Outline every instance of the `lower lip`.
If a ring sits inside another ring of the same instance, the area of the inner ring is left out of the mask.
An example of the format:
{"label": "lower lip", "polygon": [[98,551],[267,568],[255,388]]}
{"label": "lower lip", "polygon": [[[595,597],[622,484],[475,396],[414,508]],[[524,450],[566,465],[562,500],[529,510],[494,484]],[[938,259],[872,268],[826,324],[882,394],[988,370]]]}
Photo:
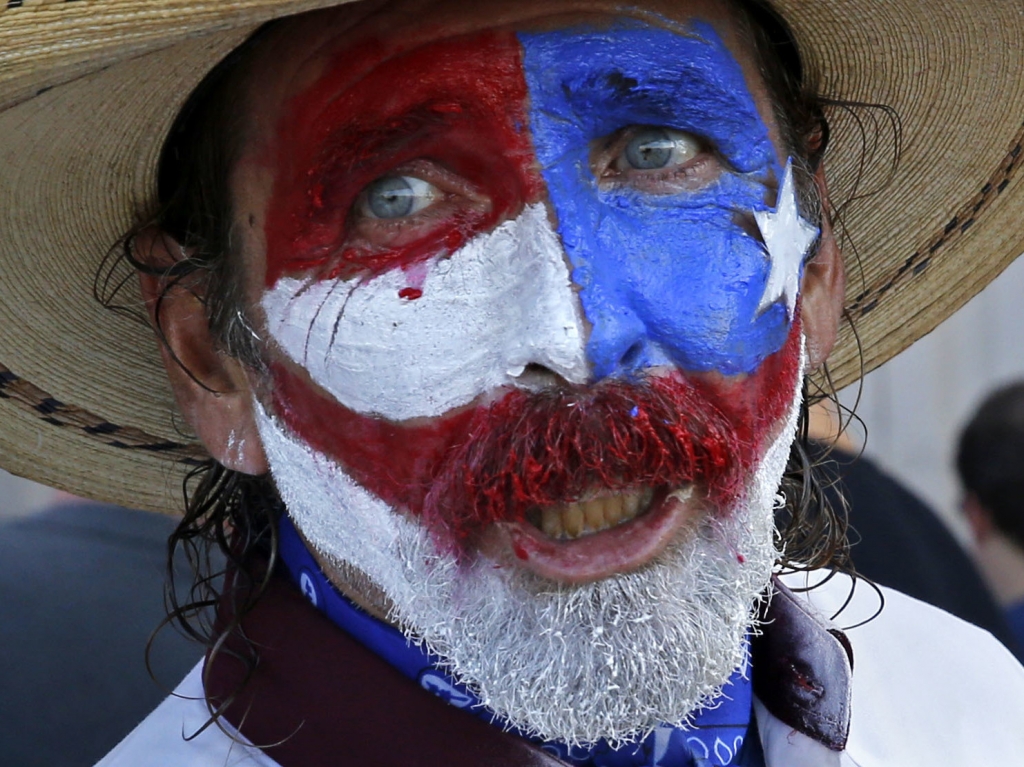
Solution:
{"label": "lower lip", "polygon": [[497,535],[505,540],[498,546],[512,552],[519,566],[545,578],[566,583],[587,583],[639,568],[656,558],[703,511],[703,502],[693,492],[685,502],[672,494],[663,494],[660,500],[656,499],[647,512],[619,526],[572,540],[553,540],[528,522],[502,523],[495,525]]}

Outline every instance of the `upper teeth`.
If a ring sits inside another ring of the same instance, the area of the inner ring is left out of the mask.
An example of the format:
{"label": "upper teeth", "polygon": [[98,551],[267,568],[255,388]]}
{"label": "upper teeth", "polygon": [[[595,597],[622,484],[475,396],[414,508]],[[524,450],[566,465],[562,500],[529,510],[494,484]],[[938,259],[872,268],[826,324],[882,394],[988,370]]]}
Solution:
{"label": "upper teeth", "polygon": [[540,514],[540,527],[545,534],[553,538],[572,539],[587,534],[597,532],[630,520],[647,509],[653,499],[653,489],[640,489],[609,496],[598,497],[544,508]]}

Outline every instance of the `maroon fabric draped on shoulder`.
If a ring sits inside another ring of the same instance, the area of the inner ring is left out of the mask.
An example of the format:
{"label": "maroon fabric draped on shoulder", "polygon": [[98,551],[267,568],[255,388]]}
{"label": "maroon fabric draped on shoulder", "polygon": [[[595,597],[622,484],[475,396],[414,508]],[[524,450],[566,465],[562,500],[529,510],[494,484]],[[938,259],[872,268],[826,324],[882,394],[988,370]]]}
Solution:
{"label": "maroon fabric draped on shoulder", "polygon": [[[362,767],[555,767],[565,764],[527,742],[452,706],[416,685],[315,610],[284,577],[275,576],[255,607],[243,620],[244,635],[259,648],[258,668],[228,709],[224,718],[284,767],[355,765]],[[245,653],[244,645],[236,633],[207,666],[207,694],[216,706],[230,697],[241,686],[247,667],[229,652]]]}

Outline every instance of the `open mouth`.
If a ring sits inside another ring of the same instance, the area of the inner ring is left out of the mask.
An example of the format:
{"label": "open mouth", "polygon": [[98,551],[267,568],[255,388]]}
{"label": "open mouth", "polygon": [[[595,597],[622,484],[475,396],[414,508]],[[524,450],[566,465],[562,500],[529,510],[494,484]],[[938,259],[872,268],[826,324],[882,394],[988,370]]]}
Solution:
{"label": "open mouth", "polygon": [[645,513],[650,509],[657,495],[665,495],[650,488],[639,488],[615,494],[592,493],[589,498],[533,510],[527,514],[527,520],[547,536],[556,540],[573,540],[624,524]]}
{"label": "open mouth", "polygon": [[531,510],[522,522],[495,525],[495,533],[503,539],[521,566],[547,578],[563,582],[578,583],[592,581],[641,567],[655,558],[704,510],[705,502],[692,484],[679,488],[634,488],[616,493],[598,490],[578,500]]}

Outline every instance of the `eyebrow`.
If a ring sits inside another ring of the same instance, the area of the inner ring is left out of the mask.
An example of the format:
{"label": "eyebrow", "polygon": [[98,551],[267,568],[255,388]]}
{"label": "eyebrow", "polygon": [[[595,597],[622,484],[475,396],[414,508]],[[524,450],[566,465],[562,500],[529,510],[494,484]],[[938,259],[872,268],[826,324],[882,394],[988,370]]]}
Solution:
{"label": "eyebrow", "polygon": [[[453,111],[439,109],[439,99],[431,99],[415,106],[390,119],[383,125],[360,121],[352,121],[330,132],[323,142],[320,155],[322,167],[329,172],[339,172],[354,173],[370,167],[391,163],[396,155],[415,154],[417,145],[452,123]],[[444,102],[451,103],[453,99],[447,98]]]}

